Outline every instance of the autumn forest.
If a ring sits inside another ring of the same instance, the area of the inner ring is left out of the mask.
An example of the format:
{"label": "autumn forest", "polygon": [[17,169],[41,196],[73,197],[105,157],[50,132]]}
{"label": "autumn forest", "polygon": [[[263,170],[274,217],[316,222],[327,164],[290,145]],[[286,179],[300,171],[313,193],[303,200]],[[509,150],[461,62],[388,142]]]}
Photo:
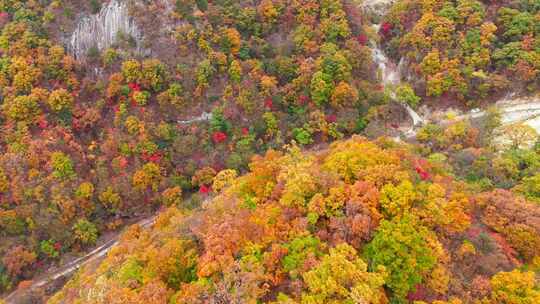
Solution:
{"label": "autumn forest", "polygon": [[38,303],[147,304],[540,304],[540,0],[167,0],[0,0],[0,304]]}

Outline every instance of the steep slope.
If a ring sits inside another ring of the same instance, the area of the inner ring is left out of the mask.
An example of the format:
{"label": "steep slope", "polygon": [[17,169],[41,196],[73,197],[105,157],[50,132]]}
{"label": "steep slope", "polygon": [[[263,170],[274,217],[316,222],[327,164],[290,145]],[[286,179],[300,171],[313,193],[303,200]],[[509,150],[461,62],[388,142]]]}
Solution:
{"label": "steep slope", "polygon": [[210,192],[207,180],[224,167],[244,170],[251,155],[294,140],[304,145],[326,142],[360,131],[365,127],[367,110],[371,105],[384,103],[384,94],[380,91],[369,47],[359,42],[357,36],[364,31],[358,20],[352,30],[341,1],[216,1],[97,1],[0,1],[2,31],[0,37],[0,85],[2,89],[0,181],[0,292],[13,290],[21,280],[26,287],[34,275],[54,264],[66,264],[75,257],[63,260],[64,255],[92,248],[103,234],[106,242],[110,232],[181,197],[183,192]]}
{"label": "steep slope", "polygon": [[397,61],[403,60],[410,72],[410,83],[415,87],[417,94],[430,100],[432,105],[477,106],[483,101],[489,101],[504,96],[509,92],[522,93],[538,92],[540,81],[540,59],[539,28],[540,7],[536,1],[501,1],[495,2],[470,0],[448,1],[429,1],[405,0],[396,2],[384,18],[381,28],[381,33],[386,46],[385,50]]}
{"label": "steep slope", "polygon": [[512,193],[502,190],[477,195],[468,191],[466,185],[453,179],[441,164],[421,158],[409,151],[409,147],[382,140],[374,143],[360,137],[335,143],[323,151],[302,153],[295,146],[285,153],[270,151],[252,161],[249,174],[236,178],[231,170],[221,171],[212,182],[218,195],[206,201],[200,211],[182,211],[182,203],[160,214],[154,229],[144,230],[137,226],[131,227],[101,265],[84,269],[48,303],[372,303],[448,300],[452,303],[469,303],[477,299],[485,303],[519,303],[505,300],[513,298],[526,303],[536,303],[540,296],[533,272],[517,269],[524,262],[539,266],[536,254],[540,248],[540,206],[517,198]]}
{"label": "steep slope", "polygon": [[[293,142],[308,150],[356,134],[406,136],[421,143],[414,148],[430,159],[443,177],[464,178],[474,190],[510,189],[532,201],[540,201],[538,149],[524,149],[523,141],[534,142],[537,134],[517,124],[501,130],[510,136],[510,148],[499,153],[490,147],[493,123],[478,129],[470,122],[443,121],[442,126],[427,124],[414,139],[415,125],[425,121],[413,111],[423,98],[435,106],[466,100],[466,106],[515,90],[538,91],[538,5],[532,1],[506,3],[398,1],[377,27],[390,1],[368,1],[363,5],[347,0],[272,0],[250,1],[163,0],[151,1],[110,0],[70,1],[0,0],[0,294],[41,284],[57,269],[72,269],[86,253],[110,246],[123,226],[152,216],[159,209],[178,204],[194,223],[185,232],[202,243],[212,231],[197,230],[197,224],[206,219],[208,210],[188,212],[222,189],[213,180],[229,176],[216,174],[226,167],[244,173],[252,156]],[[337,244],[334,230],[356,229],[343,224],[340,213],[307,210],[294,204],[285,208],[292,220],[305,217],[299,227],[282,226],[279,236],[267,236],[260,245],[295,243],[322,243],[317,261],[331,267],[331,256],[354,264],[357,272],[348,275],[366,277],[366,284],[358,287],[378,290],[384,277],[386,293],[374,292],[373,301],[389,296],[400,300],[413,289],[423,298],[434,299],[441,294],[480,298],[486,295],[467,295],[471,275],[496,273],[471,266],[464,275],[446,264],[454,276],[464,279],[444,291],[435,286],[406,288],[385,272],[367,274],[351,247],[343,246],[330,252]],[[504,223],[482,219],[488,204],[516,213],[522,201],[503,191],[498,200],[480,199],[473,209],[458,206],[480,231],[497,230],[495,252],[486,253],[490,270],[509,270],[522,259],[532,262],[537,245],[535,204],[522,209],[532,213],[532,221],[525,216],[503,215]],[[224,265],[207,262],[216,270],[199,270],[206,247],[182,241],[164,249],[195,252],[187,273],[166,282],[165,294],[194,292],[193,297],[217,299],[215,289],[235,289],[235,277],[216,287],[215,274],[224,273]],[[283,279],[277,268],[270,279],[255,279],[253,294],[272,301],[280,291],[300,301],[318,298],[302,275]],[[404,219],[427,227],[418,232],[431,241],[432,229],[446,249],[457,248],[434,223],[431,214]],[[371,240],[373,229],[383,217],[392,223],[386,229],[405,224],[392,221],[396,214],[381,214],[360,239],[357,232],[346,232],[342,238],[363,253],[363,243]],[[316,241],[284,237],[288,230],[323,230]],[[406,165],[404,170],[422,179],[432,178],[423,165]],[[269,195],[257,193],[241,198],[252,208]],[[435,272],[443,256],[426,256],[424,266]],[[395,167],[404,165],[393,160],[380,172],[383,183]],[[411,282],[430,282],[423,267],[418,275],[410,271]],[[136,298],[145,282],[135,281],[126,302]],[[244,301],[246,290],[236,295],[223,295],[225,301]],[[341,194],[316,183],[324,196]],[[344,178],[344,188],[353,187],[358,176]],[[179,291],[178,282],[194,282],[188,291]],[[137,261],[127,266],[126,271],[147,267]],[[235,260],[247,250],[244,246],[230,254]],[[327,182],[340,186],[339,171]],[[478,244],[490,243],[471,232]],[[232,243],[258,236],[239,236]],[[355,290],[351,301],[360,301]],[[152,258],[136,257],[145,263]],[[509,111],[503,119],[517,114]],[[308,170],[317,179],[325,178]],[[145,279],[158,277],[144,273]],[[229,214],[239,218],[246,213]],[[456,238],[464,238],[459,229]]]}

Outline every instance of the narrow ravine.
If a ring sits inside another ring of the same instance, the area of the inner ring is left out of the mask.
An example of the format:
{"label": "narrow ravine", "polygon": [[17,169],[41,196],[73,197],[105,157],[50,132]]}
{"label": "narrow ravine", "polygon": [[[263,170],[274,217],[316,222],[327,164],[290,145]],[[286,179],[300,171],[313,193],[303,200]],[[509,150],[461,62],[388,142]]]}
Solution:
{"label": "narrow ravine", "polygon": [[[391,97],[395,99],[393,90],[401,84],[402,75],[401,70],[401,63],[397,65],[388,58],[380,46],[379,42],[373,39],[370,42],[373,52],[373,59],[380,72],[381,80],[384,87],[390,89],[391,93]],[[377,18],[377,23],[372,25],[376,33],[378,33],[381,25],[380,21],[388,9],[394,2],[394,0],[369,0],[361,3],[361,9]],[[414,137],[416,133],[416,128],[425,124],[425,119],[423,118],[412,108],[408,104],[400,103],[406,110],[412,122],[411,128],[402,134],[407,138]]]}
{"label": "narrow ravine", "polygon": [[[19,303],[19,299],[33,292],[33,291],[51,284],[58,280],[69,276],[82,267],[94,261],[103,257],[117,244],[122,231],[119,232],[111,236],[105,242],[84,255],[59,267],[59,268],[45,273],[35,278],[30,286],[22,289],[17,289],[8,295],[3,300],[8,304],[15,304]],[[209,121],[212,117],[212,113],[204,112],[201,115],[187,120],[178,120],[177,123],[183,125],[204,121]],[[153,226],[157,215],[153,215],[134,223],[144,228],[149,228]]]}
{"label": "narrow ravine", "polygon": [[[500,111],[503,125],[515,123],[523,123],[532,127],[540,134],[540,96],[524,97],[518,97],[514,94],[510,94],[495,103]],[[371,39],[370,43],[373,50],[373,59],[380,71],[382,84],[391,91],[391,97],[394,93],[393,90],[400,85],[403,77],[402,72],[402,61],[397,65],[388,58],[377,41]],[[381,25],[380,20],[395,0],[366,0],[361,5],[361,9],[374,16],[379,22],[372,25],[376,33],[378,33]],[[416,129],[427,123],[430,119],[421,116],[407,104],[401,103],[404,107],[412,121],[412,127],[403,133],[404,137],[409,139],[416,137]],[[479,118],[485,115],[486,111],[475,109],[453,118],[452,121],[464,119]],[[444,125],[450,122],[441,118],[440,120],[434,120],[433,123]]]}

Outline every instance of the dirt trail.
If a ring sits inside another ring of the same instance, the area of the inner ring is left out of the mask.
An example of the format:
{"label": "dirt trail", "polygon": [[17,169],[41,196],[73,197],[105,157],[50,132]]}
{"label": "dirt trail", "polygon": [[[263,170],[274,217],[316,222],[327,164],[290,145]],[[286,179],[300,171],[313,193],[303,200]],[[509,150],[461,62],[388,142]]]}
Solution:
{"label": "dirt trail", "polygon": [[[511,96],[499,100],[496,104],[502,115],[502,123],[506,125],[517,122],[522,122],[531,126],[540,134],[540,97],[532,97],[524,98]],[[376,41],[370,41],[373,51],[373,59],[381,73],[381,79],[384,86],[392,89],[400,85],[403,74],[399,65],[394,64],[386,55]],[[412,125],[410,129],[402,132],[405,138],[414,138],[416,134],[417,129],[428,122],[444,125],[452,122],[441,118],[423,117],[419,114],[407,104],[402,104],[406,110],[412,121]],[[369,13],[374,14],[380,17],[388,10],[395,0],[366,0],[360,4],[359,8]],[[477,109],[465,114],[455,117],[452,121],[471,118],[479,118],[485,115],[486,111],[481,111]],[[374,29],[378,32],[380,24],[373,24]]]}
{"label": "dirt trail", "polygon": [[[85,255],[62,266],[58,269],[49,273],[46,273],[39,277],[34,279],[34,280],[30,286],[23,289],[18,289],[14,291],[5,298],[3,300],[8,304],[17,304],[19,299],[32,291],[71,274],[87,264],[105,256],[110,250],[114,246],[118,243],[119,238],[122,232],[119,232],[103,244]],[[136,223],[143,228],[148,228],[153,226],[155,222],[156,217],[154,214],[153,216],[143,219]]]}
{"label": "dirt trail", "polygon": [[[496,106],[500,112],[502,117],[502,123],[506,125],[520,122],[531,126],[540,134],[540,96],[533,96],[531,97],[526,97],[504,98],[495,103]],[[457,116],[450,120],[440,119],[442,120],[434,120],[435,123],[442,124],[446,124],[457,120],[481,118],[486,115],[486,111],[472,110],[470,112]]]}
{"label": "dirt trail", "polygon": [[[50,284],[62,278],[70,275],[85,265],[105,256],[117,243],[122,231],[120,231],[111,237],[104,243],[83,256],[63,265],[59,268],[43,274],[37,277],[33,280],[31,285],[23,289],[17,289],[3,299],[8,304],[17,304],[19,299],[32,292],[32,291]],[[200,115],[188,120],[178,120],[177,124],[190,124],[195,122],[211,120],[212,116],[212,113],[204,112]],[[153,215],[134,223],[144,228],[149,228],[155,223],[156,215]]]}
{"label": "dirt trail", "polygon": [[180,124],[190,124],[194,122],[205,121],[211,120],[213,115],[209,112],[203,112],[202,114],[198,116],[188,120],[178,120],[177,123]]}

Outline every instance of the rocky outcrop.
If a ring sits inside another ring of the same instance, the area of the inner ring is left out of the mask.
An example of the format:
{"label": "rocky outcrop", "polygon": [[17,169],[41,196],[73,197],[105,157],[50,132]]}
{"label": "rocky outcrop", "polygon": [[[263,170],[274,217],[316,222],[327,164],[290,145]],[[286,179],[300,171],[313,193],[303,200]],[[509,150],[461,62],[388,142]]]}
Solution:
{"label": "rocky outcrop", "polygon": [[141,52],[141,47],[142,33],[135,23],[132,17],[130,17],[128,10],[128,6],[126,2],[117,0],[111,0],[108,4],[103,6],[99,13],[83,17],[78,24],[76,28],[66,42],[68,51],[76,58],[80,59],[87,55],[88,51],[94,47],[101,51],[111,46],[117,41],[119,34],[121,34],[132,37],[136,43],[137,50]]}

